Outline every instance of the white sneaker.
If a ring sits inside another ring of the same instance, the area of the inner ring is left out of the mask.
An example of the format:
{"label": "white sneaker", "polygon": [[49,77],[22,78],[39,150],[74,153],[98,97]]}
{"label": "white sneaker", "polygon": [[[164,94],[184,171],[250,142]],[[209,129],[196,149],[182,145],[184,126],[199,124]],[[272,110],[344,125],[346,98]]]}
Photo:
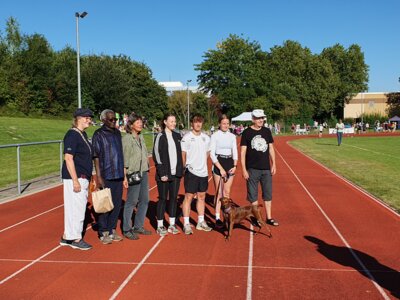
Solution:
{"label": "white sneaker", "polygon": [[197,230],[202,230],[208,232],[212,230],[212,228],[208,226],[206,222],[205,221],[201,221],[203,222],[198,223],[196,227]]}
{"label": "white sneaker", "polygon": [[186,224],[185,226],[184,224],[183,230],[186,235],[190,235],[193,234],[192,228],[191,228],[190,224]]}
{"label": "white sneaker", "polygon": [[170,225],[168,228],[168,233],[172,233],[174,235],[181,233],[180,232],[176,227],[175,225]]}

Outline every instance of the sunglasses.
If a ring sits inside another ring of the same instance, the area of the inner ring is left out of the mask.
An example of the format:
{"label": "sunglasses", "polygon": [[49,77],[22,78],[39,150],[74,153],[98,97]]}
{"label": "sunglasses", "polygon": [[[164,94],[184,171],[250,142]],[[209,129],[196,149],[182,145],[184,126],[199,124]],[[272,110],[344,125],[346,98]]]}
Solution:
{"label": "sunglasses", "polygon": [[117,118],[109,118],[111,119],[106,119],[111,122],[116,122],[117,120]]}

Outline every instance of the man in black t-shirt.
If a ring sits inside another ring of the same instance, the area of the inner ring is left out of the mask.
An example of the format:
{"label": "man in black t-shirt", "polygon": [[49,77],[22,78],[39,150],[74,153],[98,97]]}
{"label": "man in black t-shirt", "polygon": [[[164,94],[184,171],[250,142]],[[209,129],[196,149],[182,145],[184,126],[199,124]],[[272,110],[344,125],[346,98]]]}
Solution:
{"label": "man in black t-shirt", "polygon": [[271,211],[272,189],[272,175],[276,174],[275,152],[273,145],[273,138],[270,129],[263,127],[264,123],[265,115],[263,110],[259,109],[255,109],[252,113],[252,117],[253,125],[243,131],[241,141],[241,161],[243,172],[243,176],[247,182],[247,199],[254,205],[258,205],[258,184],[261,183],[262,193],[262,197],[265,203],[265,207],[267,218],[267,224],[274,226],[279,226],[278,222],[272,218]]}

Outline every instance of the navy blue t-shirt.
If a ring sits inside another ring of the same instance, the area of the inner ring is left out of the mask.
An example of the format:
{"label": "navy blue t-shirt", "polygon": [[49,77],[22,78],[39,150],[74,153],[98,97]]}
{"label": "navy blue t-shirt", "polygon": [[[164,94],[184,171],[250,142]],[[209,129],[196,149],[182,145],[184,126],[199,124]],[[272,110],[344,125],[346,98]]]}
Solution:
{"label": "navy blue t-shirt", "polygon": [[[82,132],[83,135],[87,142],[86,144],[81,135],[77,131],[70,129],[66,134],[64,138],[64,154],[72,154],[74,162],[77,175],[78,178],[85,176],[89,180],[90,180],[92,173],[93,166],[92,161],[92,156],[93,150],[91,145],[88,139],[86,132]],[[66,166],[65,159],[62,168],[62,179],[72,179]],[[89,150],[88,144],[91,148]]]}

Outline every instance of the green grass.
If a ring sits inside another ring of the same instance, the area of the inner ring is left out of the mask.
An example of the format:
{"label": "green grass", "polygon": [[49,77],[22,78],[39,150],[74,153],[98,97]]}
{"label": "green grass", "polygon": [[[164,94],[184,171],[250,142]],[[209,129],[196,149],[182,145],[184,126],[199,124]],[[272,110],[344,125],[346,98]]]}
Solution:
{"label": "green grass", "polygon": [[[66,132],[71,126],[72,120],[37,119],[29,118],[22,118],[0,117],[0,145],[17,144],[32,142],[41,142],[53,140],[62,140]],[[49,175],[58,174],[60,170],[60,163],[59,144],[50,144],[48,145],[27,146],[20,148],[21,166],[21,173],[22,181],[25,182],[38,177]],[[16,147],[10,148],[0,149],[0,163],[2,167],[0,170],[0,188],[10,185],[15,185],[17,181],[17,164]],[[153,139],[151,134],[145,134],[145,139],[148,150],[152,150]],[[86,130],[90,139],[97,127],[92,126]]]}
{"label": "green grass", "polygon": [[344,137],[342,145],[338,148],[336,138],[313,138],[294,140],[290,142],[294,147],[305,153],[334,171],[348,179],[382,200],[399,212],[400,209],[400,137]]}

